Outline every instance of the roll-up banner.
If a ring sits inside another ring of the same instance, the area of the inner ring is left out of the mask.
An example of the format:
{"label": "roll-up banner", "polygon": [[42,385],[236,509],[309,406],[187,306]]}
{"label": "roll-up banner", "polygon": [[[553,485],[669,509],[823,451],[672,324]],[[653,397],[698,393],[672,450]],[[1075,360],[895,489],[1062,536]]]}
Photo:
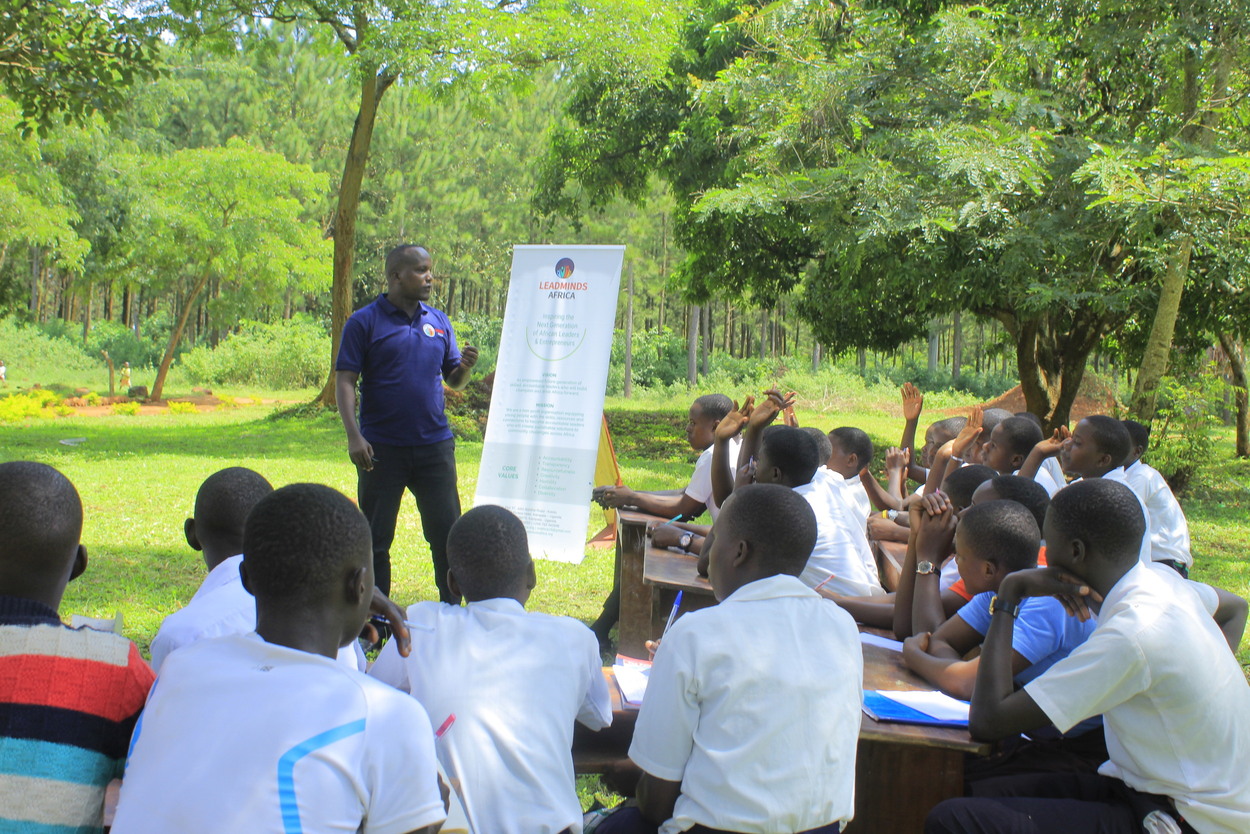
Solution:
{"label": "roll-up banner", "polygon": [[525,524],[532,556],[574,563],[583,560],[614,326],[624,246],[575,246],[517,245],[514,250],[510,284],[474,505],[497,504],[514,512]]}

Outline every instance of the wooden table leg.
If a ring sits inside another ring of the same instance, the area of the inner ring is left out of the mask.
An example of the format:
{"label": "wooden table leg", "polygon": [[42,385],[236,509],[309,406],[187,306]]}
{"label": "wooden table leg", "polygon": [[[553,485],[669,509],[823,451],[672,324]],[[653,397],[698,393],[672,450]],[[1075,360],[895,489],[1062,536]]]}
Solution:
{"label": "wooden table leg", "polygon": [[618,651],[627,656],[646,658],[645,642],[650,636],[652,608],[652,588],[644,583],[644,562],[646,546],[646,525],[622,520],[618,524],[618,545],[620,556],[620,609]]}
{"label": "wooden table leg", "polygon": [[861,739],[858,746],[856,770],[856,812],[853,822],[844,830],[844,834],[921,834],[925,818],[934,806],[943,800],[963,795],[964,755],[961,751]]}

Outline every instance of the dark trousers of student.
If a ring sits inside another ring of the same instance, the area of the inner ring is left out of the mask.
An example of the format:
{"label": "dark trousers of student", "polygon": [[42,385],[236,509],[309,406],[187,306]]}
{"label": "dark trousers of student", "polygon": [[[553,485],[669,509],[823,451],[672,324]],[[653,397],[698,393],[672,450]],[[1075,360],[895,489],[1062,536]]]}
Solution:
{"label": "dark trousers of student", "polygon": [[[1178,815],[1167,797],[1135,791],[1119,779],[1093,774],[1066,773],[1062,774],[1037,774],[981,780],[973,785],[974,796],[946,801],[936,806],[926,819],[925,834],[1091,834],[1140,834],[1144,818],[1153,811],[1161,811],[1176,819]],[[1187,834],[1194,834],[1194,829],[1180,821],[1180,828]]]}
{"label": "dark trousers of student", "polygon": [[392,446],[373,444],[374,464],[372,471],[358,470],[358,503],[370,526],[374,559],[375,585],[389,596],[391,581],[390,550],[394,537],[398,514],[405,489],[413,493],[421,519],[423,534],[431,549],[436,583],[442,601],[458,604],[459,599],[451,594],[447,581],[448,566],[446,544],[449,530],[461,514],[453,440],[423,446]]}
{"label": "dark trousers of student", "polygon": [[[657,834],[658,826],[651,824],[644,819],[637,807],[631,806],[616,811],[605,819],[595,830],[595,834]],[[836,822],[828,825],[795,834],[838,834],[841,826]],[[709,828],[697,824],[688,830],[685,834],[732,834],[734,833]]]}

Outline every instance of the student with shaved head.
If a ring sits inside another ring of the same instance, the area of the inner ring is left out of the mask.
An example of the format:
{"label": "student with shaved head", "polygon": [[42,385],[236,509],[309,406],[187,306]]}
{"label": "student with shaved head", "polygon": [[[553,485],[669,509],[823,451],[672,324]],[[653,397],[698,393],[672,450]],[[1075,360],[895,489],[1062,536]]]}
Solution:
{"label": "student with shaved head", "polygon": [[83,522],[82,503],[73,485],[60,472],[39,462],[0,463],[0,830],[102,832],[105,791],[108,782],[121,775],[129,739],[154,677],[133,643],[118,634],[64,626],[57,611],[67,584],[85,571],[88,557],[80,541]]}
{"label": "student with shaved head", "polygon": [[374,585],[369,523],[348,498],[326,486],[293,483],[262,498],[248,515],[243,540],[242,581],[256,599],[256,631],[199,641],[169,655],[133,738],[113,831],[119,834],[270,832],[397,834],[436,832],[445,817],[428,717],[416,701],[335,661],[337,650],[356,639],[368,614]]}
{"label": "student with shaved head", "polygon": [[853,814],[855,758],[861,720],[862,654],[855,625],[849,614],[828,603],[799,579],[818,535],[815,514],[801,494],[781,484],[751,484],[734,490],[713,527],[705,551],[709,557],[709,579],[720,604],[685,615],[675,622],[657,651],[629,754],[644,773],[638,787],[638,807],[621,809],[600,823],[599,834],[703,832],[837,832]]}
{"label": "student with shaved head", "polygon": [[[1144,830],[1232,834],[1246,831],[1250,808],[1250,691],[1243,672],[1196,595],[1168,580],[1168,569],[1152,567],[1139,559],[1140,540],[1147,528],[1138,500],[1125,485],[1094,477],[1059,490],[1050,504],[1044,528],[1049,568],[1013,572],[1002,581],[994,599],[971,704],[970,731],[976,739],[997,740],[1053,723],[1062,732],[1095,715],[1103,715],[1109,757],[1096,774],[1017,775],[978,783],[974,797],[944,801],[928,816],[927,834],[1008,832],[1012,834],[1138,834]],[[1012,642],[1022,604],[1033,597],[1059,596],[1072,611],[1097,613],[1097,626],[1083,644],[1020,689],[1012,680]]]}
{"label": "student with shaved head", "polygon": [[[165,618],[151,644],[152,667],[159,673],[167,657],[174,651],[202,639],[251,632],[256,626],[256,601],[243,585],[240,572],[243,555],[244,524],[255,504],[274,491],[269,482],[253,470],[242,467],[229,467],[208,477],[197,492],[193,517],[184,522],[184,532],[188,545],[203,554],[209,573],[187,606]],[[340,649],[337,659],[346,666],[363,671],[366,664],[362,648],[354,641]]]}
{"label": "student with shaved head", "polygon": [[404,660],[392,646],[385,647],[369,674],[410,694],[423,705],[438,733],[437,755],[462,803],[472,831],[482,834],[556,834],[581,830],[582,810],[577,796],[571,751],[575,721],[597,731],[611,723],[611,703],[594,634],[573,618],[526,611],[524,606],[537,581],[524,527],[514,514],[500,506],[484,505],[470,510],[455,523],[448,538],[449,585],[468,601],[465,607],[423,601],[408,608],[408,620],[414,637],[412,654]]}

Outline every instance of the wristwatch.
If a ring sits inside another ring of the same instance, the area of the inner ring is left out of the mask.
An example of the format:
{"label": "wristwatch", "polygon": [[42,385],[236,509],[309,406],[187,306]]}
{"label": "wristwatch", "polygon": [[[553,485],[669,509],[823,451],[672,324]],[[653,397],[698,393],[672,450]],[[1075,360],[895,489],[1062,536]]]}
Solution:
{"label": "wristwatch", "polygon": [[989,606],[989,612],[991,616],[999,612],[1010,614],[1013,618],[1017,618],[1023,601],[1019,600],[1014,603],[1000,602],[999,597],[996,593],[991,599]]}
{"label": "wristwatch", "polygon": [[683,550],[688,550],[693,540],[693,534],[687,531],[682,534],[679,541],[679,547]]}
{"label": "wristwatch", "polygon": [[930,575],[936,572],[936,567],[933,562],[926,560],[922,560],[917,563],[916,572],[917,575]]}

